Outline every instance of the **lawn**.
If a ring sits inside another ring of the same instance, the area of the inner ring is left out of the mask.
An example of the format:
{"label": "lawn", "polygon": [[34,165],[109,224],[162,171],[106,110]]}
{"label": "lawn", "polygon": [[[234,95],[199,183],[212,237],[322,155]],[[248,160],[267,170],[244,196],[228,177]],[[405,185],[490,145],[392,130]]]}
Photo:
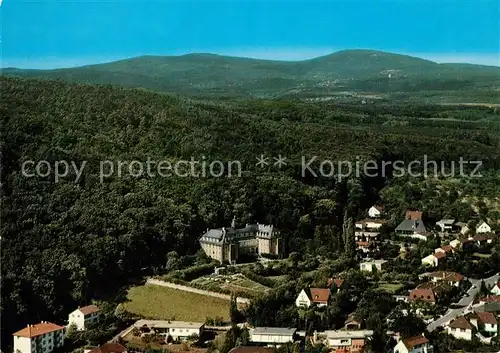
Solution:
{"label": "lawn", "polygon": [[156,319],[204,322],[208,318],[222,317],[224,320],[228,320],[230,302],[228,300],[187,292],[165,287],[153,285],[145,285],[131,288],[126,296],[128,300],[124,305],[127,311],[146,318]]}
{"label": "lawn", "polygon": [[397,283],[380,283],[378,287],[383,290],[388,292],[392,294],[396,293],[398,290],[404,287],[403,284]]}

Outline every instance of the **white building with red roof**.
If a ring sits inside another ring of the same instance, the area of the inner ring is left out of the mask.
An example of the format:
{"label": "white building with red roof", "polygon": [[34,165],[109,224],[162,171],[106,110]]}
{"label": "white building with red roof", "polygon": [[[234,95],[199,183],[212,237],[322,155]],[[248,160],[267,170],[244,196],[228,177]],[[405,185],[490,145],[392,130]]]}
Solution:
{"label": "white building with red roof", "polygon": [[14,352],[19,353],[25,353],[40,352],[49,353],[64,345],[64,333],[65,327],[48,322],[41,321],[41,323],[34,325],[30,325],[14,333],[13,332],[14,340]]}
{"label": "white building with red roof", "polygon": [[417,336],[401,339],[394,348],[394,353],[430,353],[433,351],[433,347],[431,346],[429,341],[426,337],[422,335],[423,336]]}
{"label": "white building with red roof", "polygon": [[68,326],[75,325],[78,331],[82,331],[86,329],[86,325],[88,328],[88,324],[90,324],[98,322],[100,317],[100,309],[95,305],[88,305],[86,306],[77,308],[77,309],[69,314],[68,319]]}
{"label": "white building with red roof", "polygon": [[308,288],[301,291],[296,299],[296,307],[309,307],[314,304],[319,307],[327,306],[330,298],[330,293],[331,295],[330,289],[326,288]]}

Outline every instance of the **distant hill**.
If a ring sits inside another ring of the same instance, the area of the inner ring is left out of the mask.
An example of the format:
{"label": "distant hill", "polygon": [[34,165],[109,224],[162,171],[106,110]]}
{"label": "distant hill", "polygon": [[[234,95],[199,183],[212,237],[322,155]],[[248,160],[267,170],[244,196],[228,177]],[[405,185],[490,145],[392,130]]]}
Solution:
{"label": "distant hill", "polygon": [[23,70],[12,68],[4,69],[2,74],[58,79],[73,82],[112,84],[192,95],[217,96],[231,96],[326,98],[333,99],[340,96],[365,96],[375,98],[394,98],[411,99],[412,97],[427,98],[437,97],[447,102],[498,102],[496,89],[500,84],[500,67],[458,64],[441,64],[415,57],[370,50],[346,50],[304,61],[278,61],[233,57],[210,54],[191,54],[179,56],[143,56],[109,63],[65,69],[49,70]]}

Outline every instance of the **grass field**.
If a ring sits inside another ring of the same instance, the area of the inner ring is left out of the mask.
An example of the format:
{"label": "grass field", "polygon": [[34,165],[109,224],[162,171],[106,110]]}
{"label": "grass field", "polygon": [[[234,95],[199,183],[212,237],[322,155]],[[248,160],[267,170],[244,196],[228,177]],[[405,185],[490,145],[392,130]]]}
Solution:
{"label": "grass field", "polygon": [[396,293],[399,289],[403,288],[403,284],[397,283],[380,283],[379,286],[379,288],[392,294]]}
{"label": "grass field", "polygon": [[207,317],[214,318],[218,316],[228,320],[230,302],[227,300],[178,290],[170,288],[153,285],[145,285],[131,288],[127,296],[128,300],[124,305],[127,311],[146,318],[157,319],[204,322]]}

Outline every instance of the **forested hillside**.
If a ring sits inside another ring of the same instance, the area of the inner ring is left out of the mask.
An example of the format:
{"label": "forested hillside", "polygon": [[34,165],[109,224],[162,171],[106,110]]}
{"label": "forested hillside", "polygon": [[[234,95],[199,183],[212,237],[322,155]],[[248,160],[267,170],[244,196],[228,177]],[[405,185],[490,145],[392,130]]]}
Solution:
{"label": "forested hillside", "polygon": [[[88,303],[90,299],[112,294],[130,278],[141,274],[141,269],[164,268],[167,253],[175,249],[179,254],[194,253],[199,249],[197,240],[203,229],[229,224],[234,215],[241,224],[252,221],[271,223],[283,231],[288,251],[299,250],[333,255],[350,254],[352,243],[342,229],[373,203],[390,177],[353,177],[345,179],[301,177],[300,157],[304,155],[335,160],[420,160],[424,154],[437,161],[451,162],[460,158],[484,161],[484,171],[494,179],[500,169],[500,118],[496,109],[484,107],[449,107],[414,104],[402,106],[388,103],[359,105],[268,100],[213,101],[182,98],[162,94],[103,85],[81,85],[45,80],[2,77],[0,81],[2,138],[1,146],[2,218],[1,231],[2,253],[2,338],[30,322],[41,320],[62,320],[75,306]],[[98,173],[100,161],[188,160],[199,159],[243,162],[242,177],[176,177],[113,175],[101,182]],[[21,174],[22,163],[29,160],[88,162],[83,175],[75,184],[75,172],[55,183],[54,176],[28,178]],[[255,167],[256,156],[287,156],[288,165],[280,170],[272,166],[262,169]],[[391,206],[396,215],[416,199],[409,195],[404,203]]]}
{"label": "forested hillside", "polygon": [[5,69],[3,74],[33,77],[41,77],[83,83],[117,84],[128,87],[141,87],[159,91],[179,93],[189,95],[219,97],[252,97],[269,98],[284,97],[341,100],[351,99],[359,103],[362,99],[446,102],[500,103],[497,89],[500,83],[500,68],[477,65],[453,64],[441,64],[414,57],[371,50],[346,50],[309,60],[299,61],[277,61],[232,57],[209,54],[191,54],[180,56],[145,56],[108,63],[67,69],[49,70],[29,70]]}

